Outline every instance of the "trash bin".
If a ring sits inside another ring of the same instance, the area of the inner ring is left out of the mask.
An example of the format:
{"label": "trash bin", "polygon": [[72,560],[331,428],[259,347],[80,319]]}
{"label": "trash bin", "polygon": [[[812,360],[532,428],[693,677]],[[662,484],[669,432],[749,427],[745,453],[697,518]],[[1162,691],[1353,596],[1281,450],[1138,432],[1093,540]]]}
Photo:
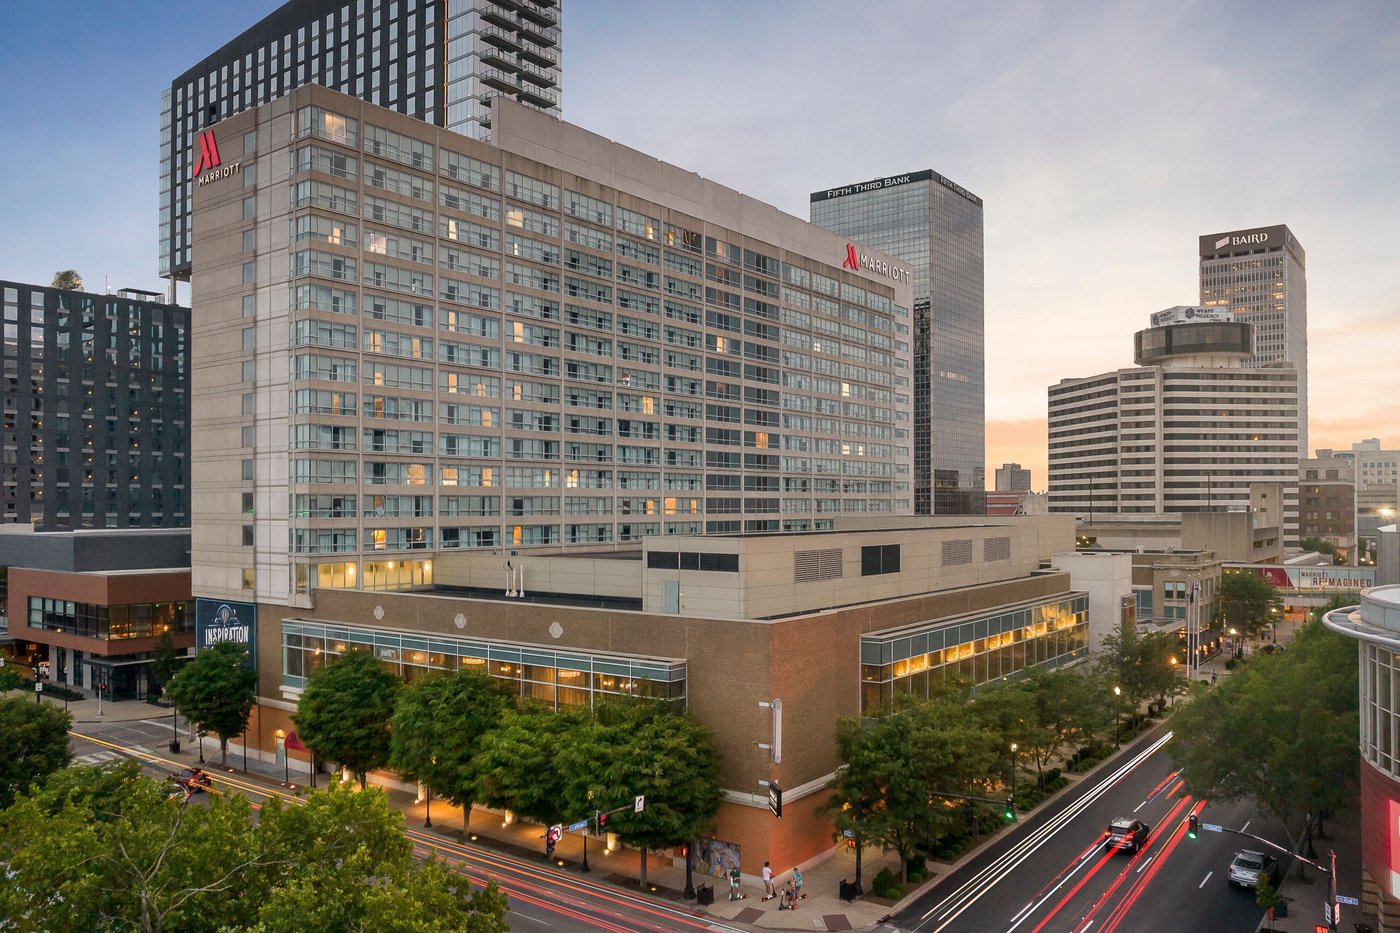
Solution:
{"label": "trash bin", "polygon": [[714,904],[714,892],[713,885],[701,885],[696,888],[696,903],[701,906]]}
{"label": "trash bin", "polygon": [[862,894],[861,886],[857,883],[851,883],[842,878],[839,884],[839,898],[844,901],[851,902]]}
{"label": "trash bin", "polygon": [[1288,917],[1288,908],[1287,901],[1279,901],[1281,902],[1274,907],[1274,915],[1276,919],[1283,919]]}

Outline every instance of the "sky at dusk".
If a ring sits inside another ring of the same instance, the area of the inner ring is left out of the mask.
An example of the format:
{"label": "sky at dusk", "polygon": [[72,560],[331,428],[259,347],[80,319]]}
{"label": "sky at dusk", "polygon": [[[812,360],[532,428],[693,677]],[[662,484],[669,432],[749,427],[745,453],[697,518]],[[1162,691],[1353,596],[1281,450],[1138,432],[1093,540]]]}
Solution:
{"label": "sky at dusk", "polygon": [[[1367,436],[1397,447],[1400,412],[1400,2],[1237,2],[827,2],[823,0],[564,0],[562,102],[566,120],[805,217],[812,190],[930,167],[985,199],[988,480],[1004,460],[1032,468],[1036,489],[1046,484],[1046,388],[1059,380],[1132,365],[1132,336],[1155,310],[1198,301],[1196,236],[1239,228],[1286,223],[1307,252],[1312,447],[1345,447]],[[164,289],[156,269],[159,92],[178,74],[279,5],[271,0],[218,4],[77,0],[55,3],[9,3],[0,14],[0,121],[1,278],[46,284],[57,269],[77,267],[89,287]]]}

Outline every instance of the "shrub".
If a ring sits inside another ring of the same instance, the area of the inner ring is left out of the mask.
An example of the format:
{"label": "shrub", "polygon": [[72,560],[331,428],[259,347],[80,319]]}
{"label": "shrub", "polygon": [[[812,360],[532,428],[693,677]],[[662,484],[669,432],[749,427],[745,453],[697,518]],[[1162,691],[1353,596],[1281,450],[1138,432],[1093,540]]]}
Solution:
{"label": "shrub", "polygon": [[908,874],[912,877],[916,873],[922,874],[926,872],[926,856],[922,854],[916,854],[911,856],[908,862]]}
{"label": "shrub", "polygon": [[872,883],[872,889],[881,897],[886,896],[882,893],[895,883],[894,876],[890,869],[887,867],[881,869]]}
{"label": "shrub", "polygon": [[880,890],[879,896],[888,900],[897,901],[902,899],[905,893],[903,885],[898,883],[892,883]]}

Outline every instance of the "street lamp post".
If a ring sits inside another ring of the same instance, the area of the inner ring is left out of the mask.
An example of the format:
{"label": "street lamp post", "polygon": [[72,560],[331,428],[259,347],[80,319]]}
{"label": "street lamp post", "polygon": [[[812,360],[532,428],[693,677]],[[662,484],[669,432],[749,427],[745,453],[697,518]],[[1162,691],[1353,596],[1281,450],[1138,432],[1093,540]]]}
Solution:
{"label": "street lamp post", "polygon": [[[432,828],[431,813],[431,787],[424,783],[425,797],[425,817],[424,828]],[[436,762],[436,755],[430,756],[431,763],[435,766]]]}
{"label": "street lamp post", "polygon": [[1121,748],[1121,729],[1120,725],[1121,717],[1121,687],[1115,684],[1113,691],[1115,698],[1114,709],[1115,707],[1115,749]]}
{"label": "street lamp post", "polygon": [[[180,743],[178,734],[177,709],[172,702],[171,711],[172,709],[172,738],[169,744],[169,750],[173,753],[178,753],[180,750]],[[162,693],[167,692],[163,686]]]}
{"label": "street lamp post", "polygon": [[1011,760],[1011,770],[1012,798],[1014,802],[1017,792],[1017,757],[1018,745],[1015,741],[1010,744]]}

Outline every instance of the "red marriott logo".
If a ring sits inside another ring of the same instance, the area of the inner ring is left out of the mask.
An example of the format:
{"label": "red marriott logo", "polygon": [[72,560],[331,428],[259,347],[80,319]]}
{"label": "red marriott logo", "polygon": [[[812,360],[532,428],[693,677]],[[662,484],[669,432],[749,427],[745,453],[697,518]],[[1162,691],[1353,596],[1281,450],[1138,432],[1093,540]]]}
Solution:
{"label": "red marriott logo", "polygon": [[847,255],[841,267],[858,271],[862,270],[886,277],[898,282],[910,282],[910,271],[892,264],[874,255],[858,252],[856,245],[847,243]]}
{"label": "red marriott logo", "polygon": [[220,166],[221,162],[214,132],[210,130],[202,131],[199,138],[200,150],[200,156],[191,176],[197,176],[205,169],[214,169]]}

